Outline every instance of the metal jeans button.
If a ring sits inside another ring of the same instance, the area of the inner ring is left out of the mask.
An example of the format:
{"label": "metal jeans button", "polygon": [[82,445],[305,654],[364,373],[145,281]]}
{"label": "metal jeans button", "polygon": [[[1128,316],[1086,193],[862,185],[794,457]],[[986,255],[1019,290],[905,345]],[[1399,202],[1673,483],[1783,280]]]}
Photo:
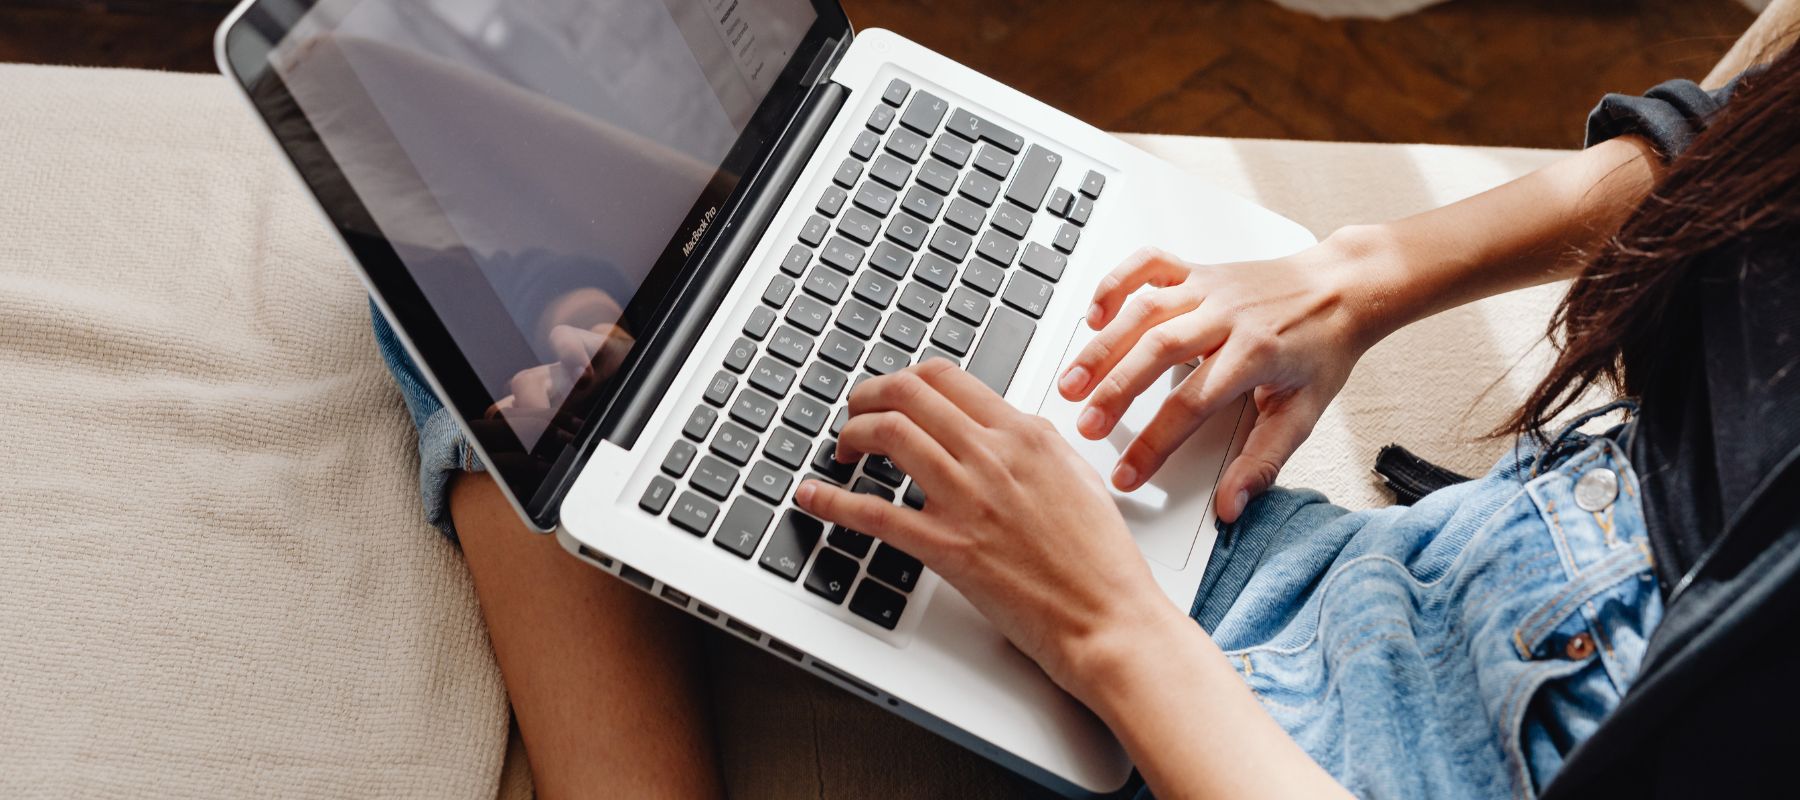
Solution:
{"label": "metal jeans button", "polygon": [[1565,648],[1565,656],[1572,661],[1579,661],[1587,658],[1594,653],[1594,642],[1591,635],[1585,631],[1570,638],[1567,642]]}
{"label": "metal jeans button", "polygon": [[1606,508],[1616,499],[1619,489],[1619,480],[1617,474],[1611,469],[1602,467],[1589,470],[1579,477],[1574,488],[1575,503],[1582,509],[1589,512],[1597,512]]}

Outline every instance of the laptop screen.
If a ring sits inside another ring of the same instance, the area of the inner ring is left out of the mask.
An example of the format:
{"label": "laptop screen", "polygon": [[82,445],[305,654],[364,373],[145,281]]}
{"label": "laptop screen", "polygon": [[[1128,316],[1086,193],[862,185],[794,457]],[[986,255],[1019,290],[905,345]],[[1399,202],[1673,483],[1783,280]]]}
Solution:
{"label": "laptop screen", "polygon": [[651,312],[675,279],[671,273],[699,240],[717,207],[721,167],[818,15],[811,0],[321,0],[297,20],[267,58],[358,204],[393,250],[492,403],[481,417],[509,428],[524,453],[536,449],[549,430],[570,434],[552,420],[572,397],[592,397],[630,354]]}

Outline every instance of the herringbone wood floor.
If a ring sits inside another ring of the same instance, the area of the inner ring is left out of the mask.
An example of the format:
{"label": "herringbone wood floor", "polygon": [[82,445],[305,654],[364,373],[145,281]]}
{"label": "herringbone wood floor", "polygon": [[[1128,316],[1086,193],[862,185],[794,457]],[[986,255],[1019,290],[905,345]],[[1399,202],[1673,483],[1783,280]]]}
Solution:
{"label": "herringbone wood floor", "polygon": [[[1459,0],[1390,22],[1319,19],[1285,10],[1265,0],[844,0],[857,26],[893,29],[1106,129],[1233,136],[1561,147],[1578,145],[1583,114],[1604,91],[1642,91],[1665,78],[1703,75],[1748,23],[1751,15],[1733,0]],[[126,66],[210,72],[210,33],[231,4],[228,0],[0,0],[0,61]]]}

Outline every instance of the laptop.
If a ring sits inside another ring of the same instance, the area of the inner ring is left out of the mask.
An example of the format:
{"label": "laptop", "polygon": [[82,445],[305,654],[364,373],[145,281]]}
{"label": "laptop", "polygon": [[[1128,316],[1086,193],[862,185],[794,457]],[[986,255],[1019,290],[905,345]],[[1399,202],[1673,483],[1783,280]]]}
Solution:
{"label": "laptop", "polygon": [[[1089,442],[1073,431],[1077,408],[1053,391],[1054,377],[1093,334],[1082,321],[1098,281],[1137,248],[1153,244],[1200,263],[1277,258],[1314,242],[1305,229],[887,30],[854,32],[840,5],[824,0],[245,0],[219,29],[216,55],[328,218],[374,299],[522,518],[575,556],[880,707],[895,712],[1064,795],[1106,795],[1130,784],[1133,765],[1103,725],[1004,640],[957,591],[907,553],[796,511],[791,493],[809,475],[918,507],[931,501],[883,458],[843,467],[831,458],[849,394],[860,381],[933,358],[953,361],[1024,410],[1047,416],[1103,475],[1185,371],[1178,367],[1138,400],[1110,438]],[[1243,401],[1209,421],[1143,489],[1115,495],[1162,590],[1183,610],[1191,603],[1213,544],[1212,489],[1255,411]]]}

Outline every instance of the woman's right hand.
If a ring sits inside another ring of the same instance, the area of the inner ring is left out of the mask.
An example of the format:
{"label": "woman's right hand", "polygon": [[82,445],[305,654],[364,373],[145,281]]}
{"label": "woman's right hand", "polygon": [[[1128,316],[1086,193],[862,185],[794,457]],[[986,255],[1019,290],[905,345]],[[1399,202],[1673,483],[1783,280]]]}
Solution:
{"label": "woman's right hand", "polygon": [[1373,248],[1344,244],[1349,237],[1335,238],[1285,259],[1222,265],[1194,265],[1152,248],[1137,253],[1099,283],[1086,321],[1099,332],[1058,379],[1059,392],[1070,401],[1088,400],[1076,423],[1079,433],[1093,440],[1109,434],[1134,399],[1171,367],[1200,358],[1200,364],[1164,401],[1151,422],[1131,442],[1112,475],[1113,485],[1128,491],[1144,483],[1207,419],[1246,392],[1251,392],[1259,413],[1241,454],[1227,467],[1214,498],[1218,518],[1235,522],[1250,498],[1272,486],[1282,466],[1309,434],[1363,352],[1388,331],[1375,323],[1379,304],[1366,294],[1363,279],[1374,266]]}

